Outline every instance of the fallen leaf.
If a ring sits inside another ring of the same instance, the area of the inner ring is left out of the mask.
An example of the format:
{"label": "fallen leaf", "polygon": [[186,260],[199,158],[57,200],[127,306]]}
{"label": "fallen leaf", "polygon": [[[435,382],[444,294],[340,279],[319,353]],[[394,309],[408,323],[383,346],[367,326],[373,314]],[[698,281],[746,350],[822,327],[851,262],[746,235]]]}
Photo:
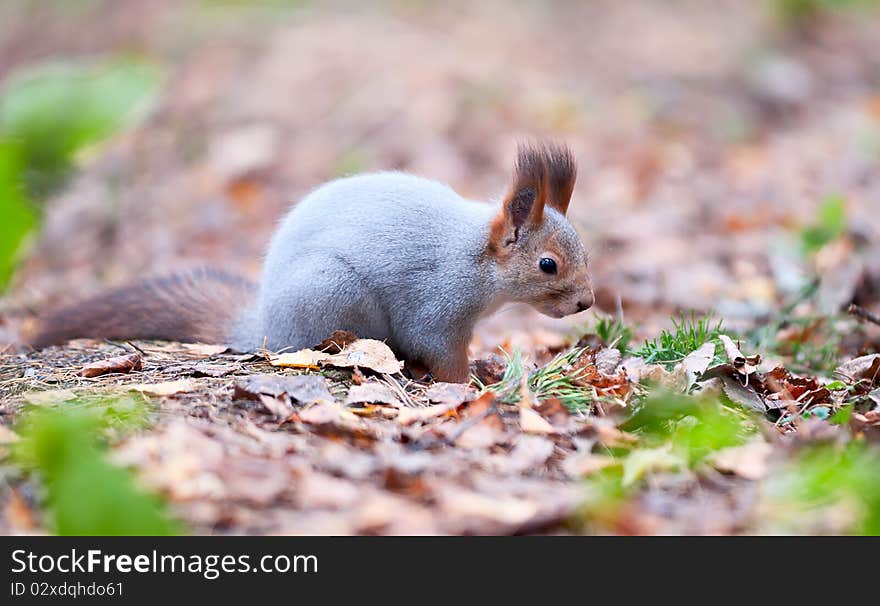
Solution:
{"label": "fallen leaf", "polygon": [[757,440],[739,446],[726,448],[719,451],[712,457],[711,461],[714,467],[720,471],[733,473],[745,479],[754,480],[763,479],[767,474],[769,457],[772,452],[772,446],[764,441]]}
{"label": "fallen leaf", "polygon": [[78,374],[84,377],[91,378],[111,373],[125,373],[142,369],[142,356],[138,353],[134,353],[101,360],[85,365]]}
{"label": "fallen leaf", "polygon": [[710,342],[702,345],[701,347],[687,355],[681,363],[685,371],[687,378],[687,389],[693,386],[699,376],[705,373],[714,358],[715,352],[715,344]]}
{"label": "fallen leaf", "polygon": [[444,404],[453,404],[457,405],[466,401],[474,394],[467,384],[457,383],[438,382],[431,385],[425,392],[425,397],[432,402]]}
{"label": "fallen leaf", "polygon": [[266,409],[275,416],[278,420],[288,419],[293,412],[293,407],[290,398],[286,392],[278,396],[273,396],[262,394],[259,395],[259,399]]}
{"label": "fallen leaf", "polygon": [[501,381],[506,371],[507,363],[505,359],[500,355],[491,353],[488,357],[472,361],[470,367],[471,374],[475,376],[478,381],[484,385],[490,385]]}
{"label": "fallen leaf", "polygon": [[169,396],[180,393],[193,391],[194,387],[192,381],[184,378],[179,380],[150,384],[143,383],[127,386],[131,390],[140,392],[146,395],[157,396]]}
{"label": "fallen leaf", "polygon": [[536,515],[540,509],[535,502],[528,500],[512,497],[493,498],[473,491],[451,487],[443,492],[440,501],[440,506],[451,515],[457,517],[471,517],[484,518],[508,525],[521,525]]}
{"label": "fallen leaf", "polygon": [[448,404],[440,404],[424,407],[401,407],[395,420],[402,425],[410,425],[417,422],[427,420],[445,415],[456,408],[456,405]]}
{"label": "fallen leaf", "polygon": [[397,407],[403,406],[403,404],[389,387],[376,381],[372,381],[357,385],[353,385],[350,389],[343,404],[347,405],[363,403],[374,404],[385,404]]}
{"label": "fallen leaf", "polygon": [[344,330],[336,330],[329,336],[311,349],[330,354],[340,353],[345,347],[358,340],[358,336],[352,332]]}
{"label": "fallen leaf", "polygon": [[334,402],[335,400],[328,388],[325,377],[310,375],[301,375],[291,376],[268,374],[246,376],[235,383],[233,398],[238,399],[245,399],[262,401],[261,395],[276,398],[282,397],[285,393],[293,401],[304,405],[317,402]]}
{"label": "fallen leaf", "polygon": [[332,356],[326,353],[309,349],[303,349],[298,351],[269,356],[269,362],[272,366],[318,370],[320,368],[319,364]]}
{"label": "fallen leaf", "polygon": [[507,441],[507,435],[503,430],[503,426],[500,427],[490,420],[493,417],[497,418],[497,415],[489,415],[466,429],[455,437],[455,445],[466,450],[478,450],[490,448],[496,445]]}
{"label": "fallen leaf", "polygon": [[880,383],[880,354],[869,354],[871,355],[860,356],[841,365],[835,370],[835,374],[844,377],[850,381],[867,380],[871,386]]}
{"label": "fallen leaf", "polygon": [[314,425],[336,425],[346,427],[358,426],[361,422],[356,415],[347,410],[336,402],[321,402],[303,409],[299,413],[300,420],[306,423]]}
{"label": "fallen leaf", "polygon": [[510,453],[503,456],[504,463],[502,466],[506,472],[521,473],[540,466],[544,465],[554,452],[555,444],[550,440],[544,437],[533,435],[521,435],[517,441]]}
{"label": "fallen leaf", "polygon": [[519,423],[523,432],[537,434],[551,434],[556,433],[555,428],[535,410],[529,407],[521,407],[519,409]]}
{"label": "fallen leaf", "polygon": [[735,403],[745,408],[751,409],[762,413],[767,410],[767,406],[765,402],[755,391],[753,387],[742,385],[739,380],[730,376],[725,375],[718,377],[721,383],[722,389],[727,397]]}
{"label": "fallen leaf", "polygon": [[718,337],[721,342],[730,363],[737,372],[742,375],[747,376],[755,373],[761,360],[760,356],[747,357],[740,351],[738,347],[729,336],[723,334]]}
{"label": "fallen leaf", "polygon": [[358,339],[343,349],[340,353],[332,355],[322,361],[323,365],[346,368],[357,367],[363,369],[369,369],[382,374],[394,374],[400,372],[403,367],[403,362],[398,361],[390,348],[384,342],[372,339]]}

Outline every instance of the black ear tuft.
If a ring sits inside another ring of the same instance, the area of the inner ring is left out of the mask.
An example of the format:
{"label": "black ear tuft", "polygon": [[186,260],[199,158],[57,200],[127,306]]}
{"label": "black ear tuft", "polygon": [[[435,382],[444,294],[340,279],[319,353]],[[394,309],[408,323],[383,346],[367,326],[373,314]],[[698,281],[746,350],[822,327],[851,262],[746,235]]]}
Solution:
{"label": "black ear tuft", "polygon": [[572,153],[566,145],[552,143],[545,145],[545,156],[548,175],[548,182],[549,190],[547,196],[547,204],[564,214],[567,210],[575,184],[577,173],[577,166]]}
{"label": "black ear tuft", "polygon": [[512,223],[515,228],[520,228],[527,222],[533,210],[537,197],[537,192],[532,186],[527,186],[515,192],[513,196],[507,201],[508,212]]}

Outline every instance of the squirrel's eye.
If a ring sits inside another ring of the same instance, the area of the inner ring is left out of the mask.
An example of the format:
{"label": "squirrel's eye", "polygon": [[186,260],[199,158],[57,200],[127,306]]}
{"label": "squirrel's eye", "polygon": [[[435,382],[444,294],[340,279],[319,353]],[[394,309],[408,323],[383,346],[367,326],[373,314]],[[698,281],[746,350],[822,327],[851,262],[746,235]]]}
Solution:
{"label": "squirrel's eye", "polygon": [[553,259],[544,257],[540,259],[539,266],[542,271],[548,274],[557,274],[557,267],[556,263]]}

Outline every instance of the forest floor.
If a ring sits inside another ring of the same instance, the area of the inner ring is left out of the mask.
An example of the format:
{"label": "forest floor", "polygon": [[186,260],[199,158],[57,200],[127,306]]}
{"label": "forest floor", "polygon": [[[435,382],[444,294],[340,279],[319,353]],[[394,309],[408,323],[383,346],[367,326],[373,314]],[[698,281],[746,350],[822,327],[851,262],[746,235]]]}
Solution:
{"label": "forest floor", "polygon": [[[269,352],[245,354],[195,344],[79,341],[35,353],[11,346],[0,353],[0,452],[3,456],[0,531],[61,531],[64,496],[53,453],[34,454],[42,433],[27,417],[47,410],[84,409],[96,416],[102,438],[96,455],[132,472],[138,484],[160,496],[181,530],[200,533],[880,533],[880,412],[880,270],[880,67],[875,50],[880,28],[877,14],[840,14],[786,29],[756,3],[655,2],[566,4],[550,13],[533,4],[511,12],[490,1],[476,6],[372,5],[348,12],[315,6],[247,12],[168,0],[154,3],[123,1],[79,14],[16,15],[19,29],[0,29],[0,76],[41,57],[138,51],[157,59],[169,72],[160,99],[142,123],[82,158],[78,175],[46,204],[42,229],[0,305],[0,343],[28,333],[39,310],[141,276],[209,263],[255,277],[266,240],[289,204],[325,180],[350,172],[395,168],[435,178],[478,200],[498,195],[506,184],[517,139],[543,135],[567,141],[578,157],[580,173],[570,212],[591,252],[598,311],[558,322],[524,309],[505,310],[478,327],[471,350],[476,380],[467,388],[419,383],[394,372],[389,354],[373,343],[349,342],[333,359],[284,362]],[[74,35],[86,24],[107,36]],[[103,369],[83,368],[110,359]]]}

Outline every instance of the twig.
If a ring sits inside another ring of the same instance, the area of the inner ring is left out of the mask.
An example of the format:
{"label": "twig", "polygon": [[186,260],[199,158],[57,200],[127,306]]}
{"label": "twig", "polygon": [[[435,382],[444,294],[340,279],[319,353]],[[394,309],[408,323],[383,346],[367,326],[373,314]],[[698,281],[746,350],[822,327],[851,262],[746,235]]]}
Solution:
{"label": "twig", "polygon": [[880,316],[877,315],[855,304],[850,304],[847,311],[848,313],[857,317],[863,320],[874,324],[880,326]]}

